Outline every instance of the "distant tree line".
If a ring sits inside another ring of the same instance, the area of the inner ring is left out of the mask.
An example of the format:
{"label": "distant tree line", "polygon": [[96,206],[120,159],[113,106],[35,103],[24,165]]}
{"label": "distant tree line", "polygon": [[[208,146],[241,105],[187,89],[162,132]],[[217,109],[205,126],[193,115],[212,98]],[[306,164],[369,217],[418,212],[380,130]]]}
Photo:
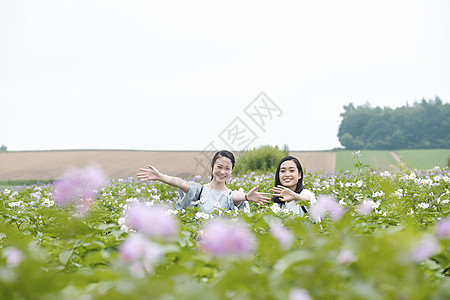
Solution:
{"label": "distant tree line", "polygon": [[340,142],[346,149],[357,150],[363,149],[380,150],[409,149],[450,149],[450,103],[443,104],[442,100],[436,96],[434,100],[427,101],[423,98],[421,102],[416,102],[411,106],[407,105],[394,109],[387,107],[381,108],[379,107],[373,108],[367,103],[363,105],[355,107],[352,103],[343,106],[344,111],[340,116],[343,118],[339,127],[338,136]]}
{"label": "distant tree line", "polygon": [[2,144],[0,147],[0,152],[6,152],[7,151],[7,147],[6,146]]}

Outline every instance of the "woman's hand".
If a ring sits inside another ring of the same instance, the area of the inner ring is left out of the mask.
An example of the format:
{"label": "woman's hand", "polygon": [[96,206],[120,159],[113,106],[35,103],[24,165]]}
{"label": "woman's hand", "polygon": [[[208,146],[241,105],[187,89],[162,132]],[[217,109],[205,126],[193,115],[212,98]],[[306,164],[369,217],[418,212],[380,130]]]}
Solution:
{"label": "woman's hand", "polygon": [[296,199],[297,194],[293,191],[290,189],[280,185],[278,187],[274,187],[270,190],[274,193],[273,196],[275,196],[279,197],[280,201],[285,202],[290,202]]}
{"label": "woman's hand", "polygon": [[259,187],[260,186],[256,186],[246,194],[246,200],[249,201],[255,202],[261,205],[264,205],[264,203],[270,203],[270,200],[272,200],[268,197],[269,193],[263,193],[257,192],[257,190]]}
{"label": "woman's hand", "polygon": [[142,181],[155,180],[160,180],[162,174],[154,167],[150,165],[148,165],[148,169],[142,168],[140,168],[141,173],[137,173],[137,177]]}

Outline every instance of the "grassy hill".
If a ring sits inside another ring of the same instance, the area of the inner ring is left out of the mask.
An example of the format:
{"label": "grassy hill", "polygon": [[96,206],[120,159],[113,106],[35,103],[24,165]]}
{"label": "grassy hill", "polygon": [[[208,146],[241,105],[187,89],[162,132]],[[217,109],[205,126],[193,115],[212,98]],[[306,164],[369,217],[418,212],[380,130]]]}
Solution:
{"label": "grassy hill", "polygon": [[[395,160],[390,151],[367,150],[363,150],[360,154],[359,160],[363,163],[369,165],[372,169],[377,170],[383,170],[392,168],[394,166],[399,166],[399,163]],[[355,169],[354,165],[356,160],[352,155],[352,151],[345,150],[343,151],[338,151],[336,154],[336,166],[335,171],[342,172],[348,170],[353,170]]]}
{"label": "grassy hill", "polygon": [[[359,159],[362,163],[369,165],[374,170],[385,170],[400,166],[400,163],[404,164],[411,169],[431,169],[436,166],[443,168],[447,167],[447,160],[450,154],[450,150],[442,149],[427,149],[423,150],[397,150],[393,153],[390,151],[362,150]],[[337,151],[336,156],[336,171],[342,172],[346,170],[355,170],[354,166],[356,159],[352,157],[352,151],[343,150],[345,151]],[[400,162],[395,159],[395,153],[401,160]]]}
{"label": "grassy hill", "polygon": [[414,169],[430,169],[436,166],[443,167],[447,166],[448,160],[450,156],[450,150],[444,149],[435,149],[431,150],[425,149],[427,150],[400,150],[396,152],[409,168]]}

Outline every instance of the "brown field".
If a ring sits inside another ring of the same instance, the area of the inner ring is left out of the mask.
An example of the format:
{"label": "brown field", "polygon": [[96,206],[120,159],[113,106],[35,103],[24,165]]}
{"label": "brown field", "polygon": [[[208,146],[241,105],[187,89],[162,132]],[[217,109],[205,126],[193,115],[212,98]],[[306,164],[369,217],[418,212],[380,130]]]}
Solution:
{"label": "brown field", "polygon": [[[0,181],[11,180],[51,180],[60,178],[69,167],[83,168],[91,164],[96,164],[111,178],[117,179],[122,178],[134,177],[141,167],[145,167],[150,163],[156,167],[163,173],[186,178],[196,175],[208,176],[209,163],[213,153],[196,151],[140,151],[118,150],[73,150],[71,151],[60,151],[6,152],[0,153]],[[291,152],[290,154],[296,157],[301,161],[303,168],[316,173],[332,172],[335,168],[336,156],[334,152]],[[235,153],[237,157],[240,153]]]}

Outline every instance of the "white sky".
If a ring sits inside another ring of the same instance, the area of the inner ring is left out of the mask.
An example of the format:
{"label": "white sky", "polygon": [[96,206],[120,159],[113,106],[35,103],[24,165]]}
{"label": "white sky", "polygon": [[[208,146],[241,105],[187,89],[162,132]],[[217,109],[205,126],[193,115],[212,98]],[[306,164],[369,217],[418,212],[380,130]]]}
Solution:
{"label": "white sky", "polygon": [[[450,1],[343,0],[314,1],[135,1],[94,0],[0,0],[0,142],[11,150],[104,149],[168,150],[204,150],[212,142],[216,148],[239,150],[229,139],[227,145],[220,136],[237,117],[255,134],[247,146],[253,147],[263,144],[288,145],[290,150],[325,150],[340,146],[337,136],[343,106],[349,103],[396,107],[439,96],[445,102],[450,102]],[[280,110],[266,118],[264,128],[258,127],[243,111],[263,91]]]}

